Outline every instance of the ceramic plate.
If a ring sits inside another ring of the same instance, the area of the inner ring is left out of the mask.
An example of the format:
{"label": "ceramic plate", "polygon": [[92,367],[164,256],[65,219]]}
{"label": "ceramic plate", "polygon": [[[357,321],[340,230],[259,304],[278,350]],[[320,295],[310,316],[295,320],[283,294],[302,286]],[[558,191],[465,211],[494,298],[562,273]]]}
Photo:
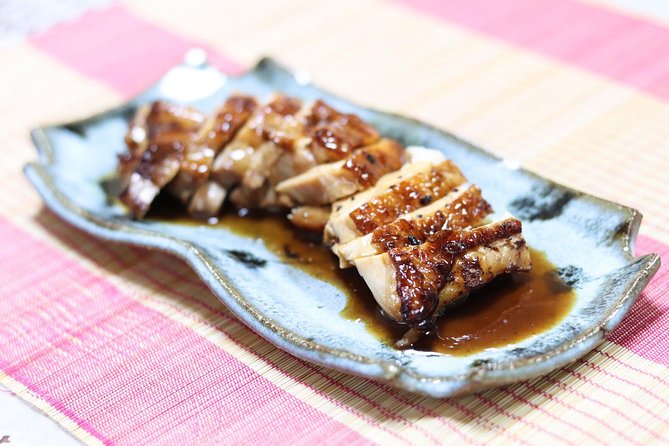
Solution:
{"label": "ceramic plate", "polygon": [[[54,213],[79,228],[101,238],[164,250],[184,258],[237,317],[274,345],[302,359],[436,397],[450,396],[545,374],[580,357],[597,345],[620,321],[659,266],[659,256],[652,254],[634,259],[632,251],[641,216],[634,210],[561,186],[514,166],[441,130],[404,117],[367,109],[336,97],[310,84],[303,75],[295,75],[266,58],[250,71],[238,77],[228,77],[207,64],[201,51],[190,51],[183,64],[172,68],[155,86],[123,106],[78,122],[35,129],[32,136],[41,158],[25,167],[25,173]],[[559,324],[542,333],[513,344],[462,357],[398,350],[378,340],[360,323],[340,316],[347,299],[339,289],[283,262],[263,245],[220,228],[151,221],[133,221],[124,217],[124,210],[109,201],[100,180],[116,170],[117,155],[125,150],[123,139],[128,120],[138,106],[158,98],[192,105],[209,113],[234,90],[262,97],[276,91],[306,99],[323,98],[337,108],[360,115],[384,135],[408,145],[419,145],[439,149],[456,162],[472,183],[478,184],[495,209],[507,209],[522,219],[528,245],[543,252],[552,263],[571,274],[576,294],[574,307]],[[264,268],[251,268],[227,252],[240,246],[267,263]]]}

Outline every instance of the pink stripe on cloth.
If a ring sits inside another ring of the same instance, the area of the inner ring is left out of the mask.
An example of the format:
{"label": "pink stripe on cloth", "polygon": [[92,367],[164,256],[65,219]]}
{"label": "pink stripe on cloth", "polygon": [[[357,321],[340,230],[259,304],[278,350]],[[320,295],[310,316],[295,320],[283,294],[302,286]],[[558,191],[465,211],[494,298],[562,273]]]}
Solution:
{"label": "pink stripe on cloth", "polygon": [[669,101],[669,29],[641,19],[583,3],[561,0],[396,0],[410,7],[497,38],[531,51],[545,55],[625,84]]}
{"label": "pink stripe on cloth", "polygon": [[662,262],[659,270],[635,303],[618,328],[609,335],[608,339],[631,350],[637,354],[660,364],[669,366],[669,246],[648,237],[641,236],[637,239],[636,248],[636,254],[656,253],[660,255]]}
{"label": "pink stripe on cloth", "polygon": [[268,443],[275,444],[366,443],[359,434],[284,391],[235,358],[186,327],[126,296],[103,278],[96,276],[47,245],[31,237],[4,220],[0,220],[0,303],[0,368],[104,442],[118,444],[235,444]]}
{"label": "pink stripe on cloth", "polygon": [[154,82],[171,67],[181,61],[188,50],[195,47],[204,48],[209,56],[210,63],[226,72],[233,74],[242,71],[241,66],[203,44],[186,39],[176,34],[136,17],[119,4],[105,9],[88,12],[76,20],[58,25],[32,38],[31,43],[36,47],[69,66],[94,79],[102,81],[128,97],[136,94]]}

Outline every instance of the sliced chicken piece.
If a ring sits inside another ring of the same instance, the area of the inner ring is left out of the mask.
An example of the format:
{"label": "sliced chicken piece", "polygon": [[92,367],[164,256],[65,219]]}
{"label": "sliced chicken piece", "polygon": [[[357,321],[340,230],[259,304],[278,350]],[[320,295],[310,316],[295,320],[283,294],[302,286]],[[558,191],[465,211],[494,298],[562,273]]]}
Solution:
{"label": "sliced chicken piece", "polygon": [[136,170],[142,159],[142,156],[148,147],[149,141],[164,132],[177,131],[195,131],[201,126],[205,119],[204,115],[189,107],[172,104],[160,101],[156,101],[149,105],[142,106],[137,109],[130,123],[125,139],[128,151],[119,156],[119,177],[127,181],[132,174]]}
{"label": "sliced chicken piece", "polygon": [[397,170],[404,162],[404,148],[393,140],[383,139],[378,142],[360,149],[350,154],[346,159],[332,163],[317,166],[301,174],[286,180],[278,184],[275,189],[277,193],[285,197],[281,201],[285,203],[316,206],[329,204],[375,185],[382,176],[391,171]]}
{"label": "sliced chicken piece", "polygon": [[[225,145],[229,142],[248,119],[257,106],[257,102],[252,97],[241,95],[234,95],[229,97],[219,109],[206,122],[200,129],[193,144],[188,147],[181,163],[181,167],[177,176],[170,185],[170,191],[186,205],[197,188],[209,179],[211,168],[215,157]],[[211,190],[208,185],[204,190]]]}
{"label": "sliced chicken piece", "polygon": [[304,121],[303,116],[308,110],[300,100],[279,95],[275,95],[271,101],[255,113],[238,135],[222,152],[215,161],[212,179],[227,188],[239,185],[230,195],[231,202],[240,208],[276,207],[275,196],[268,178],[273,177],[292,176],[315,165],[313,155],[305,148],[303,128]]}
{"label": "sliced chicken piece", "polygon": [[322,232],[329,217],[330,213],[330,206],[314,207],[316,206],[300,206],[292,209],[288,216],[288,218],[292,224],[299,228],[313,231]]}
{"label": "sliced chicken piece", "polygon": [[139,219],[143,218],[146,213],[149,209],[151,204],[160,191],[160,188],[153,183],[150,179],[145,178],[138,173],[134,172],[128,179],[128,184],[119,197],[120,201],[126,205],[134,217],[134,218]]}
{"label": "sliced chicken piece", "polygon": [[[269,102],[255,111],[233,139],[216,158],[213,164],[211,179],[227,189],[239,183],[248,174],[249,181],[252,185],[258,169],[262,164],[258,159],[254,159],[254,154],[264,145],[269,146],[266,152],[271,152],[271,147],[280,146],[290,149],[298,138],[302,135],[302,123],[297,114],[303,108],[300,100],[279,95],[275,95]],[[248,173],[251,166],[253,171]]]}
{"label": "sliced chicken piece", "polygon": [[128,151],[119,156],[119,169],[118,173],[120,178],[125,181],[125,186],[127,186],[130,177],[137,167],[141,159],[141,157],[148,145],[148,140],[149,132],[147,119],[153,107],[146,105],[138,108],[133,117],[129,125],[128,131],[125,136],[125,141]]}
{"label": "sliced chicken piece", "polygon": [[465,296],[471,291],[487,283],[502,274],[521,271],[529,271],[531,264],[530,254],[521,233],[522,226],[520,221],[513,217],[505,220],[469,230],[442,230],[431,236],[424,244],[391,249],[387,253],[359,258],[355,264],[380,306],[387,315],[398,322],[422,329],[429,329],[436,315],[447,305]]}
{"label": "sliced chicken piece", "polygon": [[309,140],[309,147],[318,164],[328,163],[346,158],[352,152],[357,148],[372,144],[379,140],[379,133],[371,126],[355,115],[341,113],[318,99],[313,105],[310,112],[306,117],[305,128],[305,133]]}
{"label": "sliced chicken piece", "polygon": [[216,216],[219,212],[226,198],[227,192],[222,186],[212,181],[208,181],[198,186],[190,200],[188,207],[188,213],[194,217],[204,219],[210,218]]}
{"label": "sliced chicken piece", "polygon": [[229,195],[238,207],[276,207],[280,205],[273,187],[282,181],[304,172],[320,163],[343,158],[351,151],[358,147],[378,140],[378,132],[353,115],[343,114],[317,100],[313,105],[303,104],[296,100],[278,96],[263,109],[262,117],[249,119],[249,128],[255,128],[255,136],[247,138],[249,132],[241,131],[240,137],[231,143],[216,160],[213,179],[226,187],[239,184],[239,191]]}
{"label": "sliced chicken piece", "polygon": [[[333,203],[331,216],[335,218],[346,215],[353,210],[367,201],[384,192],[390,186],[398,183],[419,173],[428,172],[432,169],[433,164],[428,162],[412,162],[403,165],[400,169],[382,176],[374,187],[360,192],[352,196]],[[409,155],[408,150],[404,152]]]}
{"label": "sliced chicken piece", "polygon": [[427,205],[449,193],[455,187],[463,184],[466,180],[459,169],[449,160],[435,165],[428,163],[420,163],[413,169],[409,165],[404,167],[395,177],[395,182],[378,186],[371,191],[366,191],[348,200],[334,203],[332,215],[326,226],[324,236],[326,243],[331,245],[335,243],[347,243],[355,238],[369,233],[378,227],[393,221],[402,215]]}
{"label": "sliced chicken piece", "polygon": [[[119,173],[125,178],[125,188],[120,196],[121,201],[127,205],[135,218],[142,218],[148,210],[154,198],[175,176],[179,170],[186,148],[193,140],[194,135],[205,120],[204,115],[188,107],[168,104],[158,101],[153,103],[148,112],[144,109],[138,110],[138,115],[131,125],[130,135],[127,139],[130,151],[126,156],[121,158]],[[144,129],[145,137],[141,138],[140,128]],[[145,115],[144,125],[140,122]]]}
{"label": "sliced chicken piece", "polygon": [[394,248],[399,248],[411,245],[418,245],[424,243],[428,237],[442,229],[462,229],[475,226],[493,211],[490,204],[482,198],[479,187],[463,185],[454,189],[447,195],[427,206],[422,207],[392,222],[379,227],[372,232],[341,245],[335,244],[332,248],[333,252],[340,258],[340,267],[344,268],[355,263],[358,258],[382,253]]}
{"label": "sliced chicken piece", "polygon": [[318,164],[347,158],[354,149],[379,141],[379,133],[355,115],[341,113],[318,99],[314,104],[304,104],[295,115],[302,124],[295,127],[288,144],[263,145],[263,150],[257,151],[257,160],[252,160],[249,168],[242,181],[243,187],[260,188],[266,180],[273,187],[282,181],[295,176]]}

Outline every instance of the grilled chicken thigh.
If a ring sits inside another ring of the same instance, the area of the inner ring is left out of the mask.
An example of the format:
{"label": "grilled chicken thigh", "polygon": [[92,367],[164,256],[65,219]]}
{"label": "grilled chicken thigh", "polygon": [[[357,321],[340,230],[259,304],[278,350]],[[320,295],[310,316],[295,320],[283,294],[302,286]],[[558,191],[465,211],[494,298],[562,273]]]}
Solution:
{"label": "grilled chicken thigh", "polygon": [[387,139],[383,139],[376,143],[352,152],[346,159],[332,163],[319,165],[301,174],[281,182],[275,188],[276,192],[282,195],[282,202],[292,205],[306,205],[315,206],[329,204],[341,198],[350,196],[359,191],[374,186],[382,175],[400,168],[404,162],[404,148],[394,141]]}
{"label": "grilled chicken thigh", "polygon": [[518,219],[511,218],[470,230],[442,230],[429,237],[425,243],[394,248],[384,253],[357,259],[356,266],[372,292],[376,300],[387,315],[397,321],[418,328],[428,328],[434,318],[444,306],[457,300],[502,274],[520,271],[529,271],[531,264],[529,252],[521,233],[521,223]]}
{"label": "grilled chicken thigh", "polygon": [[189,107],[169,104],[157,100],[150,107],[139,109],[125,138],[130,151],[120,157],[119,175],[124,183],[125,188],[120,196],[121,201],[126,204],[136,218],[142,218],[161,189],[169,183],[177,174],[187,148],[193,141],[197,131],[205,121],[204,115]]}
{"label": "grilled chicken thigh", "polygon": [[484,218],[492,212],[491,205],[481,197],[480,189],[475,186],[464,185],[455,188],[452,192],[440,199],[428,205],[411,212],[392,222],[378,227],[370,233],[352,240],[344,244],[335,244],[332,248],[333,252],[339,256],[341,267],[351,266],[358,258],[378,254],[394,248],[399,248],[410,245],[418,245],[424,243],[427,238],[441,229],[462,229],[475,226]]}
{"label": "grilled chicken thigh", "polygon": [[309,140],[309,149],[313,154],[318,164],[328,163],[346,158],[354,149],[375,143],[379,138],[379,134],[375,129],[355,115],[341,113],[326,104],[318,99],[313,105],[305,123],[305,133]]}
{"label": "grilled chicken thigh", "polygon": [[301,101],[281,95],[276,95],[269,102],[255,111],[235,137],[223,150],[214,161],[211,179],[227,189],[240,183],[244,178],[249,187],[257,188],[262,182],[259,178],[264,176],[262,169],[273,165],[277,158],[281,147],[289,150],[302,135],[302,121],[298,115],[302,107]]}
{"label": "grilled chicken thigh", "polygon": [[477,186],[469,184],[459,168],[437,151],[416,147],[405,148],[398,143],[381,137],[375,129],[355,115],[340,112],[319,100],[311,103],[277,94],[262,106],[249,96],[233,95],[209,119],[192,108],[157,102],[138,110],[125,137],[129,152],[120,157],[119,176],[124,187],[120,198],[137,218],[142,218],[161,189],[169,185],[169,190],[187,206],[189,214],[208,217],[217,215],[226,198],[237,208],[291,209],[287,217],[297,228],[323,232],[324,241],[340,259],[341,268],[355,266],[385,313],[395,321],[410,326],[411,339],[428,329],[444,307],[503,274],[531,269],[530,254],[522,235],[520,220],[511,218],[481,226],[492,209]]}
{"label": "grilled chicken thigh", "polygon": [[278,207],[286,204],[276,192],[275,187],[280,183],[304,172],[320,164],[347,158],[356,148],[376,142],[379,137],[375,130],[354,115],[340,113],[319,100],[312,104],[303,104],[298,100],[277,96],[255,116],[251,118],[247,129],[226,148],[216,161],[214,179],[226,188],[238,184],[238,189],[229,196],[237,207]]}
{"label": "grilled chicken thigh", "polygon": [[467,181],[458,168],[450,160],[434,165],[426,162],[406,165],[397,173],[383,181],[375,188],[357,196],[334,203],[332,215],[325,229],[324,239],[331,244],[349,242],[355,238],[369,233],[378,227],[391,222],[401,216],[414,210],[427,205],[449,193],[455,187]]}
{"label": "grilled chicken thigh", "polygon": [[193,217],[205,219],[216,216],[219,212],[227,196],[227,191],[217,183],[212,181],[208,181],[198,186],[190,198],[188,206],[188,213]]}
{"label": "grilled chicken thigh", "polygon": [[[189,203],[190,199],[199,187],[208,181],[214,159],[223,147],[229,142],[248,119],[257,106],[257,102],[252,97],[241,95],[233,95],[227,99],[220,109],[209,118],[199,130],[195,140],[187,149],[182,160],[179,173],[170,185],[170,191],[185,204]],[[205,211],[199,199],[195,203],[191,203],[191,207],[198,211]],[[205,186],[203,191],[199,192],[199,198],[207,195],[211,195],[209,186]],[[210,203],[209,207],[215,208],[214,214],[218,212],[218,208]]]}

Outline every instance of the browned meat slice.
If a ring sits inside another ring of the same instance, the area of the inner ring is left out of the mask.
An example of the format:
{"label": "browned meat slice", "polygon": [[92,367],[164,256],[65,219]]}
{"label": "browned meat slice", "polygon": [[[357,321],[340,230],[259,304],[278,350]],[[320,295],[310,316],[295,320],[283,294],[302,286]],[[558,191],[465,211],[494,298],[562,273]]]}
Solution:
{"label": "browned meat slice", "polygon": [[[411,171],[411,164],[404,167],[400,172],[395,182],[378,187],[370,193],[363,193],[346,200],[336,202],[333,206],[333,212],[324,232],[325,241],[330,244],[339,243],[347,243],[355,238],[369,233],[378,227],[391,222],[401,216],[419,208],[427,205],[449,193],[455,187],[463,184],[466,180],[458,168],[450,160],[434,165],[425,162],[417,163],[413,174],[409,175]],[[402,171],[408,173],[403,176]]]}
{"label": "browned meat slice", "polygon": [[260,158],[267,156],[267,153],[263,153],[259,156],[254,153],[266,145],[271,146],[264,152],[272,152],[271,148],[278,146],[290,149],[303,132],[303,126],[298,114],[302,107],[301,101],[280,95],[276,95],[270,102],[256,110],[232,140],[215,159],[210,177],[226,189],[239,183],[246,175],[250,176],[248,182],[253,183],[256,172],[261,164]]}
{"label": "browned meat slice", "polygon": [[[255,99],[251,97],[242,95],[234,95],[229,97],[219,109],[205,123],[200,129],[193,143],[186,150],[178,175],[170,185],[170,191],[184,203],[188,203],[197,188],[208,180],[213,162],[215,157],[220,151],[233,137],[249,118],[257,106]],[[210,190],[210,187],[205,187],[204,190]],[[217,208],[214,213],[218,212]]]}
{"label": "browned meat slice", "polygon": [[146,105],[137,109],[129,125],[128,131],[125,136],[125,141],[128,151],[119,156],[119,169],[118,174],[120,179],[127,185],[131,175],[137,167],[142,156],[148,145],[148,140],[149,132],[147,118],[153,107]]}
{"label": "browned meat slice", "polygon": [[314,231],[322,232],[330,214],[330,207],[328,206],[319,207],[309,206],[300,206],[292,209],[288,216],[288,218],[292,224],[299,228]]}
{"label": "browned meat slice", "polygon": [[399,248],[410,245],[418,245],[424,243],[429,236],[443,229],[463,229],[474,226],[492,212],[490,204],[482,198],[480,190],[475,185],[457,187],[450,193],[427,206],[422,207],[401,217],[393,222],[380,226],[370,233],[340,245],[334,245],[332,249],[340,258],[340,267],[349,266],[361,257],[379,254],[394,248]]}
{"label": "browned meat slice", "polygon": [[135,171],[141,160],[143,154],[148,147],[149,141],[164,132],[179,131],[195,131],[203,124],[205,117],[201,113],[189,107],[172,104],[156,100],[153,104],[139,107],[130,123],[125,139],[129,151],[119,156],[119,177],[128,181],[131,174]]}
{"label": "browned meat slice", "polygon": [[292,205],[301,204],[315,206],[329,204],[337,200],[373,186],[377,183],[380,177],[391,171],[399,169],[404,162],[404,149],[397,142],[387,139],[383,139],[378,142],[355,151],[349,155],[347,159],[332,163],[317,166],[301,174],[279,183],[275,188],[276,192],[284,196],[281,201]]}
{"label": "browned meat slice", "polygon": [[427,172],[432,169],[433,164],[429,162],[424,162],[411,162],[404,165],[398,170],[387,174],[380,178],[376,185],[373,187],[357,193],[354,195],[333,203],[331,218],[336,219],[340,217],[348,215],[354,209],[386,191],[389,187],[401,182],[419,173]]}
{"label": "browned meat slice", "polygon": [[306,136],[310,138],[309,148],[314,155],[317,163],[322,164],[346,158],[354,149],[372,144],[380,138],[376,130],[357,116],[352,114],[342,114],[319,99],[311,106],[311,113],[306,117],[305,130]]}
{"label": "browned meat slice", "polygon": [[239,184],[238,191],[231,193],[230,198],[237,207],[273,207],[282,206],[274,189],[277,184],[302,173],[319,164],[345,158],[356,148],[376,142],[380,136],[373,128],[354,115],[340,113],[319,100],[312,105],[306,105],[295,99],[277,96],[249,121],[248,129],[242,129],[236,139],[225,148],[215,161],[213,179],[226,187]]}
{"label": "browned meat slice", "polygon": [[424,244],[391,249],[385,253],[361,258],[356,261],[356,266],[379,304],[388,316],[397,321],[418,328],[429,328],[434,318],[444,306],[457,300],[502,274],[529,270],[531,266],[530,254],[521,233],[522,226],[520,221],[513,217],[505,220],[469,230],[443,230],[433,234]]}
{"label": "browned meat slice", "polygon": [[197,187],[188,205],[188,213],[192,216],[205,219],[216,216],[219,212],[227,195],[227,191],[220,185],[212,181],[207,181]]}
{"label": "browned meat slice", "polygon": [[131,126],[127,140],[130,151],[121,158],[119,172],[126,186],[119,199],[125,203],[136,218],[142,218],[148,210],[153,200],[160,190],[170,182],[178,172],[186,149],[193,140],[194,135],[205,120],[204,115],[188,107],[169,104],[158,101],[153,103],[148,112],[141,108]]}

